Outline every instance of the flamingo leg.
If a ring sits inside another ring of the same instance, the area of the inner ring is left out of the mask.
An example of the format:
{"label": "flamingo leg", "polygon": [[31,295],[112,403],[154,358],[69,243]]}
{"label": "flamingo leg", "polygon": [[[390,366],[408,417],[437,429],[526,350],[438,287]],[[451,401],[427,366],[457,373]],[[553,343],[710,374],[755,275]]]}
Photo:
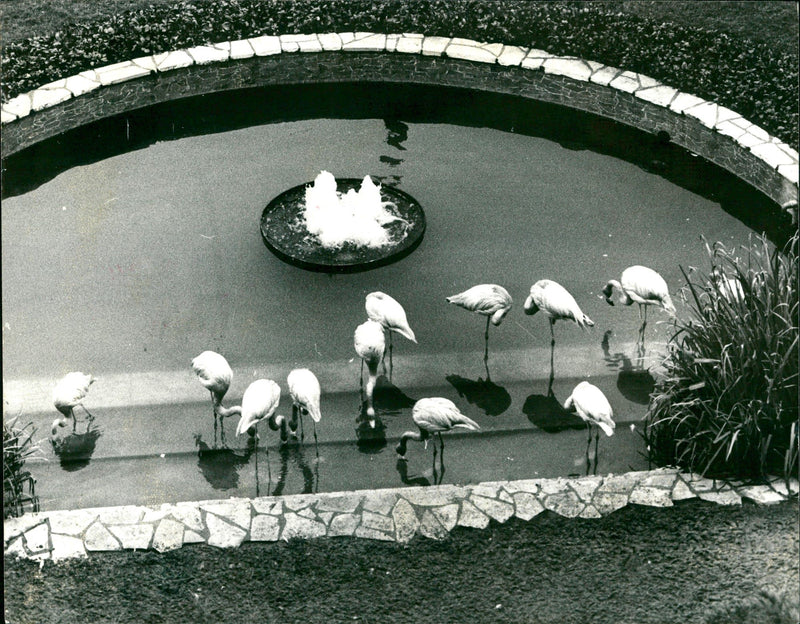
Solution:
{"label": "flamingo leg", "polygon": [[599,428],[598,428],[595,433],[595,447],[594,462],[595,460],[594,467],[594,475],[598,474],[597,473],[598,463],[598,448],[599,432]]}
{"label": "flamingo leg", "polygon": [[587,430],[588,434],[586,451],[587,475],[588,477],[591,467],[590,452],[591,438],[592,440],[591,424],[587,422]]}
{"label": "flamingo leg", "polygon": [[82,403],[80,405],[83,409],[87,415],[90,422],[94,421],[94,417],[85,407]]}
{"label": "flamingo leg", "polygon": [[554,380],[554,347],[555,343],[554,332],[554,328],[555,320],[551,318],[549,320],[550,324],[551,340],[550,368],[550,374],[548,388],[548,396],[553,394],[552,388]]}
{"label": "flamingo leg", "polygon": [[[388,330],[389,340],[388,352],[389,354],[389,378],[391,382],[393,370],[393,349],[392,332]],[[384,361],[384,372],[386,372],[385,363]]]}
{"label": "flamingo leg", "polygon": [[318,444],[318,440],[316,430],[316,426],[315,421],[312,421],[313,427],[313,432],[314,436],[315,446],[316,457],[319,458]]}
{"label": "flamingo leg", "polygon": [[491,317],[487,315],[487,318],[485,332],[485,344],[484,361],[485,367],[487,371],[488,376],[488,354],[489,332],[489,325]]}
{"label": "flamingo leg", "polygon": [[439,434],[440,448],[440,465],[439,484],[442,484],[443,476],[445,471],[443,455],[444,455],[444,446],[443,439],[440,432]]}
{"label": "flamingo leg", "polygon": [[305,410],[302,407],[298,409],[300,425],[300,439],[302,443],[304,440],[304,421],[303,414]]}
{"label": "flamingo leg", "polygon": [[259,497],[260,494],[259,489],[259,484],[258,461],[258,444],[259,438],[257,430],[257,426],[254,438],[255,444],[255,469],[256,491],[256,497]]}
{"label": "flamingo leg", "polygon": [[73,408],[70,408],[70,416],[72,417],[73,425],[73,434],[76,430],[77,420]]}

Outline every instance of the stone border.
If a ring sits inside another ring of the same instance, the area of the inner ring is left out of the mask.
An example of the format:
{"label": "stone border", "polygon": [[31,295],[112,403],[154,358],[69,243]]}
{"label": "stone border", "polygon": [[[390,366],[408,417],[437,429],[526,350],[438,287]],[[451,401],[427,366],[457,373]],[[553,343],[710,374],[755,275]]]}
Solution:
{"label": "stone border", "polygon": [[4,554],[41,561],[86,557],[96,551],[141,550],[169,551],[187,544],[202,543],[223,548],[237,547],[246,541],[270,541],[350,536],[407,544],[416,534],[435,540],[445,539],[455,527],[487,528],[491,520],[502,523],[513,517],[528,521],[546,509],[564,517],[599,518],[631,504],[668,507],[679,501],[696,498],[724,505],[741,505],[743,498],[762,505],[782,502],[798,494],[799,482],[774,479],[768,485],[755,486],[712,480],[669,468],[604,476],[492,482],[465,486],[447,485],[393,489],[188,502],[155,506],[127,506],[32,513],[4,521]]}
{"label": "stone border", "polygon": [[[392,80],[492,90],[570,106],[622,122],[649,132],[666,131],[672,141],[734,173],[781,205],[798,201],[798,152],[730,109],[667,86],[647,76],[574,57],[559,57],[538,49],[419,34],[380,34],[365,32],[336,33],[266,36],[195,47],[152,55],[84,71],[12,98],[2,106],[3,153],[5,157],[46,138],[103,117],[174,98],[223,90],[292,82],[270,62],[259,70],[252,62],[266,63],[272,56],[289,65],[295,83],[365,80]],[[111,105],[100,112],[95,109],[109,103],[101,101],[68,110],[63,118],[46,113],[97,93],[102,88],[108,91]],[[373,71],[374,55],[413,58],[414,66],[410,70],[402,63],[385,71]],[[313,67],[322,57],[345,52],[363,53],[348,56],[337,69]],[[209,87],[204,73],[182,75],[202,67],[226,68]],[[317,54],[314,59],[292,68],[290,59],[299,57],[296,52]],[[133,96],[123,86],[150,80],[143,92]],[[477,66],[491,71],[480,86],[474,79]],[[163,84],[163,75],[172,75],[178,83]],[[519,84],[520,76],[532,84]],[[582,94],[592,93],[589,102]]]}

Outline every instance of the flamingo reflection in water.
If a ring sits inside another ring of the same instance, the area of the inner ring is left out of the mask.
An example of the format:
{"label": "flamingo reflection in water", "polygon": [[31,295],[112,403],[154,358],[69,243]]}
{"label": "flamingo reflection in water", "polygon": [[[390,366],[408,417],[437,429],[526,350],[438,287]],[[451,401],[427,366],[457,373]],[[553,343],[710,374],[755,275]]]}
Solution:
{"label": "flamingo reflection in water", "polygon": [[192,360],[191,365],[201,384],[210,391],[214,418],[214,443],[216,447],[218,420],[220,429],[220,438],[223,445],[225,445],[224,418],[241,414],[241,406],[224,407],[221,402],[226,394],[232,381],[233,372],[225,357],[213,351],[204,351]]}
{"label": "flamingo reflection in water", "polygon": [[[477,423],[461,413],[454,403],[448,399],[439,397],[425,398],[418,400],[412,410],[412,419],[418,428],[418,432],[408,431],[403,433],[395,449],[400,460],[406,459],[407,443],[409,439],[419,441],[423,441],[426,449],[428,439],[437,434],[440,446],[440,463],[441,469],[439,477],[440,483],[444,473],[443,454],[444,446],[441,433],[457,428],[462,428],[476,431],[481,429]],[[433,455],[434,477],[436,474],[436,440],[433,439]]]}
{"label": "flamingo reflection in water", "polygon": [[[392,338],[392,333],[397,333],[417,344],[415,335],[408,322],[405,310],[400,303],[390,296],[380,291],[376,291],[366,295],[365,306],[368,318],[381,324],[388,334],[389,342],[388,348],[389,360],[389,375],[391,380],[393,367],[392,356],[393,347]],[[384,359],[384,372],[386,372],[385,357]]]}
{"label": "flamingo reflection in water", "polygon": [[[68,418],[72,419],[74,433],[76,431],[77,419],[73,409],[80,405],[87,415],[87,420],[89,424],[94,420],[94,416],[85,408],[82,401],[87,396],[90,386],[96,380],[92,375],[79,372],[69,372],[55,386],[53,392],[53,402],[56,409],[64,416],[54,421],[51,430],[51,440],[57,438],[57,429],[66,427]],[[87,423],[87,432],[89,426]]]}
{"label": "flamingo reflection in water", "polygon": [[548,279],[542,279],[533,284],[523,307],[525,314],[533,315],[540,311],[548,318],[551,336],[550,375],[548,389],[548,394],[552,394],[552,389],[554,378],[554,325],[557,320],[571,320],[582,329],[594,326],[594,322],[585,314],[581,310],[574,298],[565,288],[556,282]]}
{"label": "flamingo reflection in water", "polygon": [[446,298],[447,302],[487,317],[485,333],[485,343],[484,362],[488,381],[490,377],[488,365],[488,353],[489,327],[490,321],[494,326],[499,326],[512,307],[513,303],[511,296],[505,288],[496,284],[479,284],[461,293]]}
{"label": "flamingo reflection in water", "polygon": [[[236,435],[238,436],[246,432],[252,437],[255,448],[256,495],[259,496],[258,461],[258,437],[257,426],[262,421],[266,419],[271,430],[281,430],[281,439],[286,440],[286,418],[281,415],[274,415],[280,401],[281,390],[277,383],[268,379],[258,379],[250,384],[243,395],[241,410],[241,417],[237,426]],[[269,448],[265,446],[267,456],[268,478],[271,484],[271,471],[269,461]]]}
{"label": "flamingo reflection in water", "polygon": [[572,393],[565,401],[564,408],[568,410],[574,408],[580,418],[586,422],[588,434],[586,453],[588,475],[590,464],[589,449],[592,437],[592,428],[595,427],[595,453],[594,474],[597,473],[599,429],[601,429],[609,437],[613,435],[615,428],[612,409],[607,399],[601,390],[588,382],[582,381],[574,388]]}

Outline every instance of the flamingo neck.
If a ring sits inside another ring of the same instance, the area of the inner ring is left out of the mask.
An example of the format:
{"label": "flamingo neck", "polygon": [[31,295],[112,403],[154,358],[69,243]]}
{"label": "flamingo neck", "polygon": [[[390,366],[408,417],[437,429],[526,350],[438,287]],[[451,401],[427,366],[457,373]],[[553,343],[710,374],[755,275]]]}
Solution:
{"label": "flamingo neck", "polygon": [[407,441],[410,439],[417,441],[422,441],[423,437],[421,432],[407,431],[402,434],[399,444],[396,449],[398,454],[402,456],[405,456],[407,448]]}
{"label": "flamingo neck", "polygon": [[228,417],[241,414],[242,410],[241,406],[233,406],[226,408],[218,402],[215,406],[215,410],[217,414],[221,417]]}

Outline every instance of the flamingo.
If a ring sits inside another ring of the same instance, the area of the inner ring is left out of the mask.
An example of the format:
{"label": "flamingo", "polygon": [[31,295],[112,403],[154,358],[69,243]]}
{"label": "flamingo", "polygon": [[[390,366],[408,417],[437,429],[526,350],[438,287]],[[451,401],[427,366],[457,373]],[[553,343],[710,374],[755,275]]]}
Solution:
{"label": "flamingo", "polygon": [[485,336],[485,345],[484,362],[487,373],[487,381],[489,377],[488,366],[488,355],[489,323],[499,326],[512,307],[512,298],[506,289],[496,284],[479,284],[461,293],[446,298],[447,302],[487,317]]}
{"label": "flamingo", "polygon": [[321,419],[320,404],[320,384],[314,373],[307,369],[292,369],[287,378],[289,392],[293,401],[293,409],[292,422],[296,431],[297,413],[300,417],[301,439],[304,440],[303,425],[303,413],[309,413],[314,423],[314,432],[315,444],[317,440],[315,425]]}
{"label": "flamingo", "polygon": [[531,316],[540,310],[548,317],[551,336],[551,370],[549,387],[551,391],[554,377],[554,325],[557,320],[572,320],[583,329],[594,326],[594,322],[585,314],[581,310],[573,297],[563,286],[552,280],[542,279],[533,284],[523,306],[524,313]]}
{"label": "flamingo", "polygon": [[741,281],[738,277],[728,277],[718,266],[714,266],[710,274],[711,280],[720,296],[732,303],[739,302],[744,300],[744,293]]}
{"label": "flamingo", "polygon": [[213,351],[204,351],[192,360],[191,365],[201,384],[210,391],[211,395],[214,417],[214,432],[216,441],[217,425],[217,420],[219,416],[222,443],[225,444],[224,425],[223,419],[241,413],[241,406],[233,406],[229,408],[222,406],[221,401],[227,392],[232,380],[232,370],[226,359],[220,354]]}
{"label": "flamingo", "polygon": [[401,304],[390,296],[380,291],[370,293],[366,296],[365,305],[368,318],[381,324],[388,334],[389,338],[389,358],[391,371],[392,353],[392,332],[395,332],[417,344],[416,337],[407,320],[405,311]]}
{"label": "flamingo", "polygon": [[383,326],[376,321],[368,320],[356,328],[354,335],[354,345],[356,352],[362,360],[360,378],[360,382],[363,383],[363,364],[367,364],[369,376],[366,388],[367,402],[367,415],[371,429],[375,427],[375,413],[373,401],[374,388],[377,380],[378,367],[383,358],[385,347],[385,340]]}
{"label": "flamingo", "polygon": [[572,393],[565,401],[564,408],[568,410],[574,408],[580,418],[587,423],[588,435],[586,454],[587,460],[587,473],[589,464],[589,448],[592,436],[592,427],[596,427],[595,434],[595,474],[597,469],[597,448],[600,428],[609,437],[613,435],[615,428],[612,409],[607,399],[601,390],[588,382],[582,381],[574,388]]}
{"label": "flamingo", "polygon": [[[412,408],[412,417],[418,428],[418,432],[410,431],[404,432],[395,448],[400,460],[406,460],[407,441],[411,439],[424,442],[426,449],[428,439],[438,433],[441,450],[440,460],[442,468],[442,476],[444,471],[443,460],[443,442],[441,433],[456,428],[463,428],[476,431],[481,429],[477,423],[461,413],[454,403],[448,399],[439,397],[419,399]],[[435,439],[433,445],[434,468],[435,470],[436,448]]]}
{"label": "flamingo", "polygon": [[638,264],[627,268],[622,272],[621,281],[609,280],[602,291],[606,301],[610,305],[614,305],[612,297],[613,289],[617,288],[620,292],[619,303],[628,306],[635,302],[639,305],[639,318],[643,320],[640,332],[640,339],[642,343],[647,320],[647,306],[654,305],[662,308],[671,316],[676,316],[676,310],[669,294],[667,284],[660,274],[649,268]]}
{"label": "flamingo", "polygon": [[[241,409],[241,416],[236,429],[236,436],[240,435],[246,431],[254,440],[256,448],[256,458],[255,463],[257,497],[258,493],[258,454],[257,450],[258,438],[257,425],[267,418],[270,429],[274,430],[281,429],[281,439],[285,442],[285,418],[281,415],[273,416],[279,404],[281,392],[279,385],[271,379],[258,379],[250,384],[243,394]],[[269,466],[268,446],[266,447],[269,475],[269,480],[271,483],[271,470]]]}
{"label": "flamingo", "polygon": [[82,402],[89,390],[90,385],[96,380],[92,375],[79,372],[69,372],[55,386],[53,392],[53,401],[55,408],[64,416],[54,421],[51,430],[51,438],[57,438],[57,428],[66,426],[68,417],[73,420],[73,433],[76,429],[77,420],[73,409],[79,404],[87,414],[89,422],[93,421],[94,417],[85,407]]}

